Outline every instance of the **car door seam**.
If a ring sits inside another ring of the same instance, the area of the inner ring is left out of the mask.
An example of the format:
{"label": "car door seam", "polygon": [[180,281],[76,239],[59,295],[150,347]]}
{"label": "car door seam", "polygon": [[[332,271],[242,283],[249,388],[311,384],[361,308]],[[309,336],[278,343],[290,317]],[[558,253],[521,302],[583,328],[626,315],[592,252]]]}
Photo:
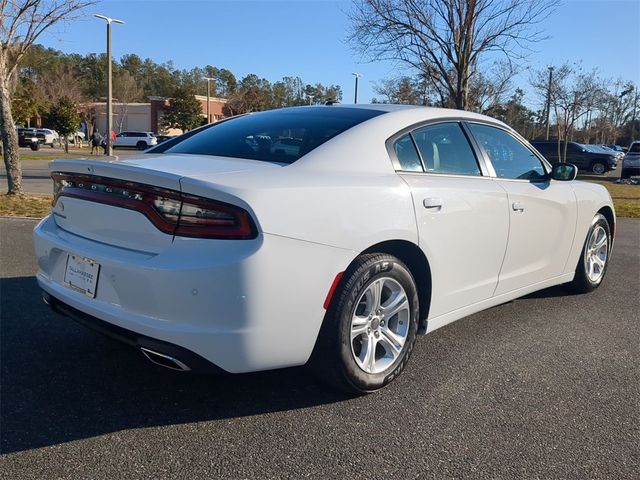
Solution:
{"label": "car door seam", "polygon": [[491,297],[495,296],[497,291],[500,284],[501,275],[505,262],[509,246],[510,237],[511,229],[511,211],[510,207],[511,199],[508,191],[501,183],[497,178],[491,178],[504,192],[506,196],[506,208],[508,221],[507,224],[507,235],[505,247],[502,260],[499,271],[495,287]]}

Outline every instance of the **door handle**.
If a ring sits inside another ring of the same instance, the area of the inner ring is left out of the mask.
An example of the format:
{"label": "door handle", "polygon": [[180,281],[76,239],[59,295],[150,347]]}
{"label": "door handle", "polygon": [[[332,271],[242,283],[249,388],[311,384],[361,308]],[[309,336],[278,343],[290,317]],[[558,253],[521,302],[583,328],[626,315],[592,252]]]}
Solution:
{"label": "door handle", "polygon": [[512,209],[517,212],[524,212],[525,208],[523,203],[519,202],[514,202],[512,205]]}
{"label": "door handle", "polygon": [[428,209],[433,209],[438,211],[442,209],[443,203],[442,199],[438,197],[428,197],[430,198],[425,198],[423,201],[423,206]]}

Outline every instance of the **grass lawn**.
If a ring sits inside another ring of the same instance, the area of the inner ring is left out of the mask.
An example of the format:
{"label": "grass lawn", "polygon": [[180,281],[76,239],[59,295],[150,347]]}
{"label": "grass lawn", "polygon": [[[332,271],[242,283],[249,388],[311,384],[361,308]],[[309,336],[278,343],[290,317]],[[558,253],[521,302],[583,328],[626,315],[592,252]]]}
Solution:
{"label": "grass lawn", "polygon": [[636,218],[640,218],[640,185],[635,185],[617,184],[611,181],[606,181],[593,181],[593,183],[601,184],[607,188],[613,200],[617,216],[621,217]]}
{"label": "grass lawn", "polygon": [[52,195],[42,195],[28,194],[22,197],[4,194],[0,196],[0,216],[19,216],[26,217],[41,218],[48,214],[51,208]]}
{"label": "grass lawn", "polygon": [[69,153],[65,153],[64,150],[48,149],[42,149],[38,151],[29,151],[25,150],[20,152],[20,160],[39,160],[48,161],[59,158],[81,158],[90,157],[90,149],[70,151]]}

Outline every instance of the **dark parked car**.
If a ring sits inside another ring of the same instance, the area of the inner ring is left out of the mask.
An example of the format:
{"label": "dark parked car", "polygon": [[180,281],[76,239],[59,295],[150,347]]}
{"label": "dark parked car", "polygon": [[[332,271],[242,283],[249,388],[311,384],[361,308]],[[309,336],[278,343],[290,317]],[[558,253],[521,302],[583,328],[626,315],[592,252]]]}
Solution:
{"label": "dark parked car", "polygon": [[603,146],[605,146],[611,149],[624,154],[626,151],[626,149],[619,145],[611,144],[607,144]]}
{"label": "dark parked car", "polygon": [[39,149],[40,145],[39,138],[38,140],[36,129],[26,128],[17,128],[18,138],[18,143],[19,147],[28,147],[35,151]]}
{"label": "dark parked car", "polygon": [[[602,151],[595,151],[587,146],[574,142],[567,142],[567,146],[566,161],[575,165],[582,170],[589,171],[596,174],[603,174],[608,171],[616,169],[616,156],[614,152],[609,154]],[[552,163],[560,161],[558,154],[558,141],[532,141],[531,144],[548,160]],[[562,152],[564,149],[564,142],[561,142],[560,147]]]}
{"label": "dark parked car", "polygon": [[640,141],[636,141],[631,144],[628,151],[623,160],[621,174],[621,178],[629,178],[632,176],[636,176],[640,175]]}
{"label": "dark parked car", "polygon": [[159,144],[166,141],[178,137],[174,135],[156,135],[157,143]]}

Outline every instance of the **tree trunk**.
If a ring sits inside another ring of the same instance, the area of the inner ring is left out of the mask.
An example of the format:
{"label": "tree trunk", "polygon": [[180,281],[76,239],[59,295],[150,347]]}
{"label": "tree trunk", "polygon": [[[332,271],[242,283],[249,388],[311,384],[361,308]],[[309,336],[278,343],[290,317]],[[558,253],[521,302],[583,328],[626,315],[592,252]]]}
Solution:
{"label": "tree trunk", "polygon": [[8,194],[13,195],[23,195],[24,191],[22,185],[22,171],[19,158],[18,141],[18,137],[14,122],[11,109],[10,89],[6,79],[2,78],[0,81],[0,133],[2,138],[3,150],[3,157],[7,175]]}
{"label": "tree trunk", "polygon": [[65,146],[64,144],[65,153],[69,153],[69,143],[68,136],[69,135],[65,136]]}

